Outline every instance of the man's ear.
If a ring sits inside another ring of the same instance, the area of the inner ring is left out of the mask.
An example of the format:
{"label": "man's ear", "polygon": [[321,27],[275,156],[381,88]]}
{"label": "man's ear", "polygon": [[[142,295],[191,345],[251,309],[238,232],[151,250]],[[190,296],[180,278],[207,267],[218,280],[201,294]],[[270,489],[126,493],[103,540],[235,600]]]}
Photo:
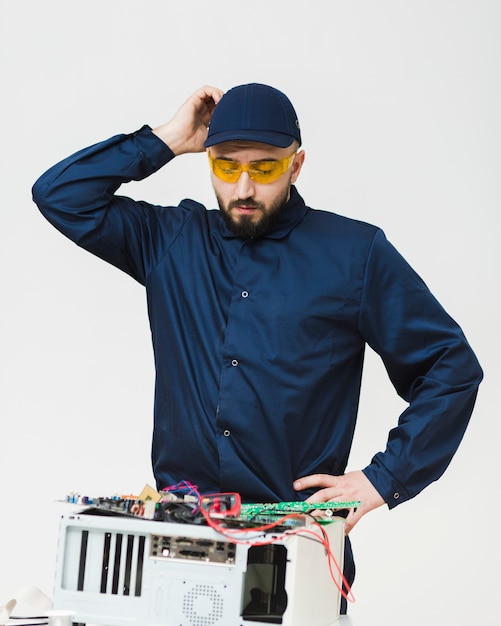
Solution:
{"label": "man's ear", "polygon": [[305,158],[305,152],[306,151],[302,150],[297,153],[293,163],[292,168],[291,183],[294,184],[298,177],[302,168]]}

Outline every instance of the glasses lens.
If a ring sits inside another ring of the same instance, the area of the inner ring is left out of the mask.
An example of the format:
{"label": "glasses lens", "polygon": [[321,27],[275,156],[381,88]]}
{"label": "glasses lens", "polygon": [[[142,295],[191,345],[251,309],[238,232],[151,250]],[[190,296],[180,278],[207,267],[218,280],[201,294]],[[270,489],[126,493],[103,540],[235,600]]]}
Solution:
{"label": "glasses lens", "polygon": [[210,160],[212,167],[214,173],[217,177],[226,182],[236,182],[238,179],[242,171],[242,166],[238,163],[233,161],[222,159],[217,159],[211,158]]}
{"label": "glasses lens", "polygon": [[279,161],[259,161],[250,164],[248,172],[252,180],[259,183],[264,184],[272,182],[278,178],[284,172],[284,164],[283,159]]}

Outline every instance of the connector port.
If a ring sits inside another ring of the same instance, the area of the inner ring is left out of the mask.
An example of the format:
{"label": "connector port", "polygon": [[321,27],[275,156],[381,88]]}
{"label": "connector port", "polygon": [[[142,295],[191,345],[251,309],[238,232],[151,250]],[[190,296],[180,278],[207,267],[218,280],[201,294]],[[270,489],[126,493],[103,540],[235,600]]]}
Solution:
{"label": "connector port", "polygon": [[160,536],[156,535],[151,537],[150,546],[150,558],[163,560],[170,559],[197,561],[201,563],[208,563],[226,565],[234,565],[236,556],[236,544],[232,542],[219,541],[203,538],[192,538],[184,536]]}

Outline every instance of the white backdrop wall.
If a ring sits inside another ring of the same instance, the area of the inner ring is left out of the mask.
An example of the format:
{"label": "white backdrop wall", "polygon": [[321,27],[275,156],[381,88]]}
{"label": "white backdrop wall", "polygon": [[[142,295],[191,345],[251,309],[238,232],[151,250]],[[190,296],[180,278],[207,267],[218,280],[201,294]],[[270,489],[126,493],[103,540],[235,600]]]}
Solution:
{"label": "white backdrop wall", "polygon": [[[365,517],[352,533],[358,568],[352,616],[358,626],[497,624],[500,610],[498,565],[501,555],[498,527],[499,355],[501,160],[501,3],[497,0],[334,0],[247,2],[88,0],[84,2],[19,0],[0,2],[2,207],[0,211],[1,306],[0,311],[0,501],[2,505],[0,540],[0,606],[22,585],[33,584],[51,596],[61,498],[74,489],[92,496],[139,491],[145,483],[153,483],[149,460],[154,375],[144,292],[133,280],[71,244],[47,224],[31,201],[31,184],[45,169],[71,152],[117,133],[165,122],[192,92],[205,82],[225,88],[251,81],[270,83],[290,95],[301,121],[307,160],[297,187],[309,205],[379,224],[464,329],[486,373],[472,421],[459,451],[443,478],[415,499],[390,512],[384,507]],[[383,445],[402,408],[377,357],[368,353],[360,415],[349,469],[363,467]],[[204,155],[184,156],[146,181],[121,190],[134,197],[170,205],[188,196],[215,206]]]}

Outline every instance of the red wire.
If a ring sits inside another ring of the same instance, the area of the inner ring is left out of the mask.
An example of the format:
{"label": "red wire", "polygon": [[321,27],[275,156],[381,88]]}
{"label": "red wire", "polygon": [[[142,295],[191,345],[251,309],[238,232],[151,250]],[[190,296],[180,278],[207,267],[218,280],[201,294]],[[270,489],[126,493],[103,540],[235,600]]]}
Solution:
{"label": "red wire", "polygon": [[[269,545],[281,540],[288,536],[295,534],[300,535],[312,535],[314,539],[323,545],[327,555],[328,564],[330,576],[336,587],[341,594],[347,601],[351,603],[355,602],[355,598],[352,592],[351,588],[331,550],[329,538],[324,528],[316,521],[311,522],[320,530],[321,535],[319,535],[309,528],[301,527],[288,530],[278,535],[274,535],[268,539],[259,541],[255,540],[238,540],[233,536],[239,534],[249,534],[249,532],[265,532],[283,524],[284,520],[296,518],[302,519],[302,515],[297,513],[293,513],[282,516],[274,522],[273,522],[249,529],[230,529],[215,521],[210,515],[210,511],[200,507],[200,509],[209,526],[213,528],[215,531],[236,543],[242,545],[250,545],[254,546]],[[164,491],[171,491],[185,489],[195,494],[198,499],[199,507],[201,496],[196,486],[186,481],[165,488]],[[341,585],[338,583],[333,570],[333,562],[341,581]]]}

